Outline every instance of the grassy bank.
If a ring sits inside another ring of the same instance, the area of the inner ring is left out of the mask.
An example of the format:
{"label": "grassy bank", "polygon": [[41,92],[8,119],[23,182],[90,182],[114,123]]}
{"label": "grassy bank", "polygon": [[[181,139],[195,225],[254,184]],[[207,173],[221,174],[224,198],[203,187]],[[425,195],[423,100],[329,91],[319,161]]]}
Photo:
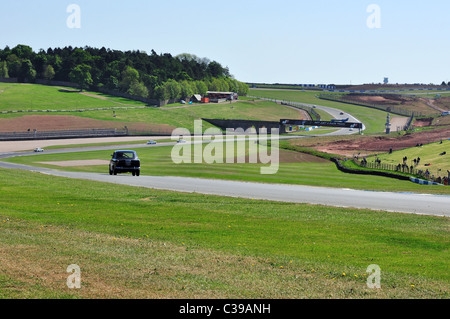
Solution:
{"label": "grassy bank", "polygon": [[87,92],[80,92],[71,88],[30,84],[6,83],[0,83],[0,111],[29,110],[68,110],[94,108],[99,108],[145,106],[147,105],[142,102],[121,98],[99,93]]}
{"label": "grassy bank", "polygon": [[[251,200],[178,193],[59,178],[34,173],[0,169],[0,179],[7,182],[0,186],[0,204],[3,208],[0,214],[0,297],[7,298],[448,298],[449,277],[448,272],[448,219],[431,217]],[[66,285],[67,265],[80,265],[82,277],[82,290],[69,290]],[[382,270],[382,290],[367,289],[367,266],[378,264]]]}

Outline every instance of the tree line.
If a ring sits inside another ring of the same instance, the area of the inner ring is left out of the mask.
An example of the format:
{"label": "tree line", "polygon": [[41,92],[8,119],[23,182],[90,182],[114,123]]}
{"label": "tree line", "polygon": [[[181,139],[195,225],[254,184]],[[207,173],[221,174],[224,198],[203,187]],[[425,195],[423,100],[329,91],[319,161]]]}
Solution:
{"label": "tree line", "polygon": [[41,49],[36,54],[31,47],[24,45],[18,45],[13,48],[6,47],[0,50],[0,78],[17,78],[19,82],[33,82],[37,79],[72,82],[78,84],[81,90],[86,89],[96,90],[103,89],[130,94],[134,96],[162,100],[185,98],[197,94],[205,95],[207,91],[231,91],[243,95],[247,95],[249,90],[248,85],[235,79],[230,73],[228,67],[223,67],[220,63],[185,53],[174,57],[169,53],[157,54],[153,49],[149,55],[143,51],[121,51],[102,48],[83,47],[85,48],[72,47]]}

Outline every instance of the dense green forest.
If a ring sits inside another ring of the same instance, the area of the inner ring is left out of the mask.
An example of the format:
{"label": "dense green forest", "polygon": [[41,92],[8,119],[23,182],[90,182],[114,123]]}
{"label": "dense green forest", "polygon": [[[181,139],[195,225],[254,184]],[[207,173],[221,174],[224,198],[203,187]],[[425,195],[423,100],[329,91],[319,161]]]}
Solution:
{"label": "dense green forest", "polygon": [[0,51],[0,78],[17,78],[19,82],[33,82],[37,79],[74,82],[82,89],[98,90],[103,89],[130,94],[136,96],[161,100],[175,99],[188,97],[194,94],[204,94],[208,91],[231,91],[236,92],[240,95],[248,95],[248,85],[233,78],[227,67],[223,67],[220,63],[188,54],[182,54],[174,57],[170,54],[157,54],[154,50],[149,54],[142,51],[122,51],[107,49],[103,47],[99,49],[90,47],[78,48],[69,47],[41,50],[36,53],[31,47],[24,45],[18,45],[13,48],[6,47]]}

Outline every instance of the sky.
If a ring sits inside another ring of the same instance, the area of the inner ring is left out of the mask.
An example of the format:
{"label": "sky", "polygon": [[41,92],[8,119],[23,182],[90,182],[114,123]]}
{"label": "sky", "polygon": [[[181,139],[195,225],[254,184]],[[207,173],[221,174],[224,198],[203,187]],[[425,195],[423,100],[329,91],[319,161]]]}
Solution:
{"label": "sky", "polygon": [[[111,1],[99,0],[45,0],[39,1],[23,0],[7,1],[3,0],[0,12],[0,48],[7,46],[11,48],[19,44],[30,45],[36,53],[41,49],[69,46],[76,47],[87,46],[125,51],[132,50],[173,54],[188,53],[207,58],[228,67],[232,75],[239,81],[261,83],[323,84],[348,84],[381,83],[386,76],[390,83],[435,83],[450,82],[450,24],[448,18],[450,10],[450,1],[446,0],[339,0],[306,1],[302,0],[229,0],[225,1],[207,0],[168,0],[162,1],[146,0]],[[73,3],[79,10],[68,10]]]}

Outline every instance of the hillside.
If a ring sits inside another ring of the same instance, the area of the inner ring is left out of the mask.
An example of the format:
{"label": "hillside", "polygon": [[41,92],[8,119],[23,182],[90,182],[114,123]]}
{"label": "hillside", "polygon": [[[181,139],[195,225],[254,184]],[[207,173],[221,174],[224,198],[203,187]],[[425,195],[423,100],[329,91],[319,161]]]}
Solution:
{"label": "hillside", "polygon": [[230,91],[237,92],[241,95],[245,95],[248,90],[248,86],[232,77],[228,68],[223,66],[218,62],[188,54],[184,54],[174,57],[170,53],[158,54],[152,50],[151,54],[141,51],[122,51],[107,49],[103,47],[101,49],[89,47],[79,48],[68,47],[62,48],[51,48],[35,53],[31,47],[24,45],[18,45],[13,48],[6,47],[0,51],[0,78],[16,78],[19,83],[33,83],[37,80],[73,82],[77,84],[80,89],[103,90],[124,93],[134,96],[159,100],[177,99],[192,96],[192,94],[205,94],[207,90],[216,91]]}
{"label": "hillside", "polygon": [[[421,97],[396,94],[372,94],[350,93],[351,94],[337,95],[337,98],[349,103],[354,103],[368,105],[373,105],[373,106],[389,110],[390,109],[394,112],[396,110],[402,112],[412,112],[421,116],[438,115],[445,111],[434,105],[434,100]],[[447,107],[444,100],[442,100],[443,104]]]}
{"label": "hillside", "polygon": [[[120,129],[127,125],[130,132],[171,134],[173,129],[181,127],[193,130],[194,120],[199,120],[203,118],[236,118],[250,120],[262,120],[277,121],[283,118],[303,118],[304,114],[297,110],[271,102],[242,100],[234,103],[202,104],[183,107],[162,108],[148,107],[144,103],[93,92],[79,92],[69,88],[31,84],[18,84],[0,83],[0,131],[4,132],[19,131],[25,131],[29,129],[48,130],[92,128],[115,128]],[[204,122],[204,129],[212,126]]]}

